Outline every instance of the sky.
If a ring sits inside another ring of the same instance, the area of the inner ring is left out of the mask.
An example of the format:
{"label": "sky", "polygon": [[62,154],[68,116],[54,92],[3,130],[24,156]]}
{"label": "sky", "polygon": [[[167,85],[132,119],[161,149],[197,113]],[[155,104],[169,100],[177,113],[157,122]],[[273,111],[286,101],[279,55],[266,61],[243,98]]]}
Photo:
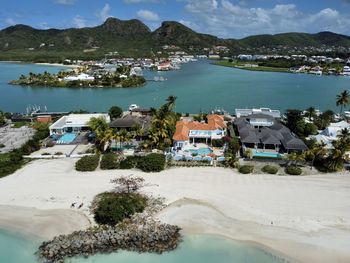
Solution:
{"label": "sky", "polygon": [[343,34],[350,35],[350,0],[265,0],[10,0],[1,0],[0,19],[0,29],[17,24],[26,24],[38,29],[81,27],[101,25],[108,17],[116,17],[123,20],[136,18],[141,20],[153,30],[159,27],[162,21],[178,21],[198,32],[212,34],[224,38],[242,38],[250,35],[263,34],[273,34],[287,32],[299,32],[316,33],[322,31],[330,31]]}

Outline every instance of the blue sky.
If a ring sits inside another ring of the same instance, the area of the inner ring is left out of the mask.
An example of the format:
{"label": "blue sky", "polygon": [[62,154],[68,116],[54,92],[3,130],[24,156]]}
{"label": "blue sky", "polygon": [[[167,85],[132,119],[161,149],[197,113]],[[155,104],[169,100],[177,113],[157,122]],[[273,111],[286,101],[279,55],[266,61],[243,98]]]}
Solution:
{"label": "blue sky", "polygon": [[16,24],[27,24],[40,29],[94,26],[101,24],[106,18],[111,16],[123,19],[139,18],[153,30],[160,26],[161,21],[172,20],[181,22],[199,32],[208,33],[227,38],[239,38],[250,35],[267,33],[271,34],[285,32],[308,32],[313,33],[326,30],[350,35],[350,0],[298,0],[294,1],[282,0],[10,0],[2,1],[0,12],[0,29]]}

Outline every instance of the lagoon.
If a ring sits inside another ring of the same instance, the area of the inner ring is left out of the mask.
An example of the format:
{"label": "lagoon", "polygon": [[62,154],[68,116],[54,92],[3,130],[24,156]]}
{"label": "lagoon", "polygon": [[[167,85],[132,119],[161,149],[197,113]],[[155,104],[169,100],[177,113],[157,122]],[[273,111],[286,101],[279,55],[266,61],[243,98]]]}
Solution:
{"label": "lagoon", "polygon": [[213,65],[207,60],[200,61],[183,65],[181,70],[166,72],[145,72],[146,79],[151,79],[155,76],[163,76],[168,81],[160,82],[149,81],[145,86],[136,88],[56,88],[11,86],[7,84],[10,80],[19,78],[20,74],[26,74],[30,72],[39,73],[46,70],[52,73],[59,71],[62,67],[15,63],[0,62],[0,109],[13,112],[24,112],[28,105],[47,106],[49,111],[66,111],[82,109],[92,111],[107,111],[111,105],[119,105],[126,110],[130,104],[136,103],[144,107],[156,107],[162,104],[169,95],[174,95],[178,97],[176,111],[189,112],[210,111],[217,107],[223,108],[233,114],[235,108],[256,107],[268,107],[283,110],[291,108],[303,109],[312,106],[321,110],[331,109],[336,111],[335,98],[342,90],[349,89],[350,85],[350,77],[324,76],[318,76],[303,74],[297,74],[247,71],[233,68],[229,68]]}
{"label": "lagoon", "polygon": [[[236,242],[215,236],[202,235],[194,235],[190,236],[186,236],[178,249],[172,252],[165,253],[161,255],[153,254],[141,254],[130,252],[121,251],[117,253],[106,255],[98,255],[87,258],[77,258],[67,261],[73,263],[112,263],[116,262],[131,263],[179,263],[183,262],[198,263],[227,263],[231,262],[240,263],[271,263],[286,262],[281,259],[270,254],[259,248]],[[13,263],[38,263],[34,254],[40,242],[35,241],[4,231],[0,231],[0,262]]]}

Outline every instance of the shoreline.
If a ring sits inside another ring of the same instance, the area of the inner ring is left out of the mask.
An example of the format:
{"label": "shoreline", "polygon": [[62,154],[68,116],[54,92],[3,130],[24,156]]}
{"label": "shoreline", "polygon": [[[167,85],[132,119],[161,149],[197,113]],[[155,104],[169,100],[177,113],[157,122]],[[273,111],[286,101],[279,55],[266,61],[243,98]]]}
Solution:
{"label": "shoreline", "polygon": [[72,69],[81,67],[78,65],[65,65],[61,63],[37,63],[33,62],[17,61],[5,61],[1,60],[0,63],[5,63],[22,64],[30,64],[46,66],[59,67],[72,68]]}
{"label": "shoreline", "polygon": [[[74,170],[75,160],[63,159],[59,160],[36,160],[19,170],[13,175],[0,179],[0,205],[26,207],[25,209],[44,209],[44,211],[56,210],[60,214],[67,210],[75,214],[78,210],[68,210],[72,202],[84,203],[83,209],[78,211],[88,218],[92,217],[88,208],[95,195],[113,188],[110,181],[118,176],[132,174],[145,177],[147,187],[140,192],[156,197],[164,197],[168,207],[156,215],[162,222],[181,226],[184,234],[208,234],[221,236],[237,241],[257,245],[272,254],[294,262],[350,262],[350,252],[346,246],[350,241],[350,212],[347,208],[350,201],[350,177],[348,173],[336,175],[313,175],[302,177],[268,175],[264,174],[245,175],[239,174],[229,169],[219,168],[171,168],[160,173],[148,174],[135,170],[96,171],[89,173],[81,173]],[[24,216],[13,216],[23,218],[24,224],[30,224],[36,220],[29,220]],[[2,219],[4,211],[0,217],[0,226],[4,224]],[[10,190],[16,188],[16,193]]]}

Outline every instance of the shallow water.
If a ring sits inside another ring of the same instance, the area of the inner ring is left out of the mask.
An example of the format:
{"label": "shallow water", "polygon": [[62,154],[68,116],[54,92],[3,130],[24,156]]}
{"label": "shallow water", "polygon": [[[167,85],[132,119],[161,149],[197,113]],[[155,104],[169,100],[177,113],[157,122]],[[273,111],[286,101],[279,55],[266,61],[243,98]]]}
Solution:
{"label": "shallow water", "polygon": [[[117,262],[130,263],[180,263],[184,262],[193,263],[227,263],[231,262],[238,263],[276,263],[284,261],[258,248],[241,243],[214,236],[186,236],[180,246],[177,250],[160,255],[154,254],[143,254],[121,251],[117,253],[106,255],[98,255],[87,258],[77,258],[66,261],[72,263],[113,263]],[[0,262],[5,263],[38,263],[34,254],[39,242],[23,238],[18,235],[8,233],[4,231],[0,231]]]}
{"label": "shallow water", "polygon": [[22,74],[27,74],[31,71],[36,73],[45,71],[56,72],[61,68],[40,65],[0,63],[0,110],[24,112],[27,105],[34,105],[47,106],[50,111],[86,109],[92,111],[107,111],[111,105],[120,105],[126,110],[130,104],[135,103],[144,107],[159,106],[170,95],[178,96],[177,110],[183,112],[209,111],[217,107],[222,107],[229,112],[233,112],[235,108],[246,107],[267,107],[283,110],[290,108],[304,109],[308,107],[313,106],[322,110],[329,109],[336,110],[335,99],[336,95],[350,86],[350,77],[318,76],[303,74],[296,74],[261,72],[254,72],[211,65],[207,60],[183,65],[181,70],[166,72],[146,72],[146,79],[152,79],[156,75],[161,75],[168,79],[164,82],[150,82],[144,87],[123,89],[119,88],[52,88],[12,86],[7,84],[11,79],[16,79]]}

